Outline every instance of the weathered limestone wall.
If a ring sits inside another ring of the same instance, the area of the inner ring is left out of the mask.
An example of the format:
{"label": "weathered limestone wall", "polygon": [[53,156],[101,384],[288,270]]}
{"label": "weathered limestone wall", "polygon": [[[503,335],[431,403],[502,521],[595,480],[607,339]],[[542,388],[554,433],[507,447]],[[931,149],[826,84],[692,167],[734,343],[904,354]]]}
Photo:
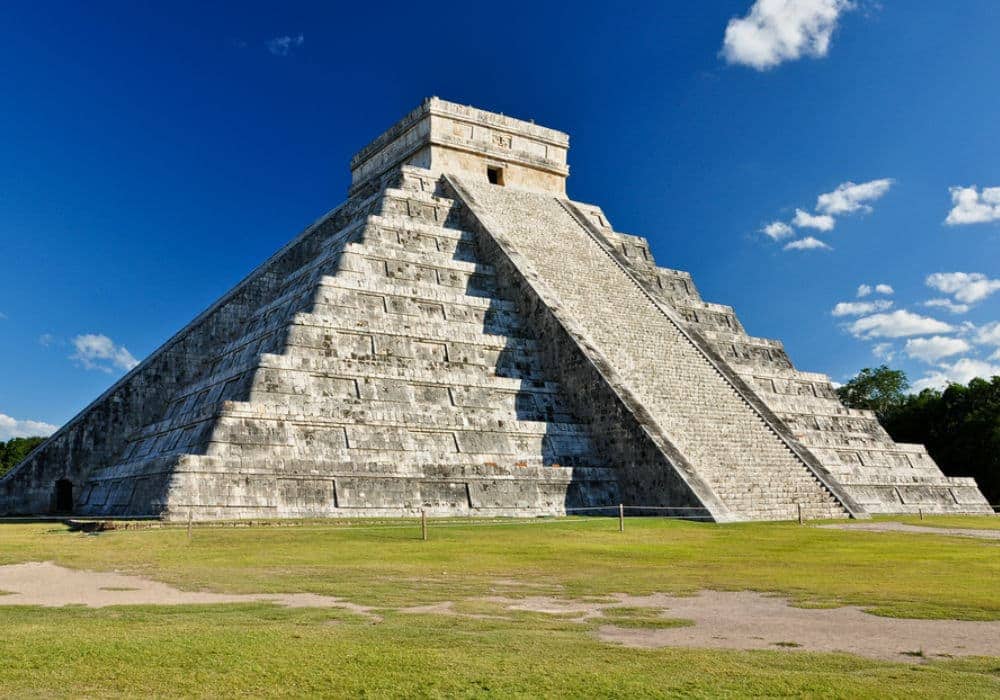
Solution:
{"label": "weathered limestone wall", "polygon": [[[538,339],[528,328],[518,306],[499,293],[495,269],[481,261],[475,234],[460,228],[460,206],[438,192],[438,178],[427,171],[404,167],[317,229],[298,255],[267,267],[268,287],[199,360],[200,371],[171,378],[142,425],[128,426],[111,456],[96,458],[86,471],[68,470],[77,488],[76,509],[81,514],[211,519],[413,514],[424,508],[435,514],[559,514],[577,506],[605,505],[620,500],[616,471],[599,459],[589,425],[571,412],[561,386],[542,369]],[[97,413],[84,415],[80,421],[105,419]]]}

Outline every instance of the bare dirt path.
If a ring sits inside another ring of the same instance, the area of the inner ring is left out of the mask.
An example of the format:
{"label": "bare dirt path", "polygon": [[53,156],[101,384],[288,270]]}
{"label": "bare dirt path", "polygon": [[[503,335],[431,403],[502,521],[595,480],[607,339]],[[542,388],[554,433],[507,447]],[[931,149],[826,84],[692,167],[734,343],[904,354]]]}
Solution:
{"label": "bare dirt path", "polygon": [[[856,607],[817,609],[792,607],[785,599],[748,591],[736,592],[704,591],[693,597],[660,597],[656,602],[666,608],[666,617],[694,620],[694,626],[660,629],[625,629],[609,625],[600,627],[597,634],[602,640],[642,648],[673,646],[743,649],[793,649],[821,652],[844,652],[872,658],[900,661],[918,661],[951,656],[1000,656],[1000,622],[903,619],[871,615]],[[638,605],[642,599],[625,597],[624,604]]]}
{"label": "bare dirt path", "polygon": [[1000,530],[919,526],[896,522],[871,522],[869,523],[835,524],[820,525],[816,527],[827,529],[858,530],[882,532],[902,532],[920,534],[930,534],[942,536],[952,535],[957,536],[1000,540]]}
{"label": "bare dirt path", "polygon": [[59,607],[67,605],[82,605],[94,608],[119,605],[171,605],[270,602],[287,607],[323,607],[342,608],[370,617],[376,617],[369,608],[331,597],[306,593],[288,594],[253,594],[247,595],[181,591],[166,584],[140,577],[113,573],[83,571],[64,568],[50,562],[33,562],[23,564],[0,566],[0,590],[8,594],[0,597],[0,605],[36,605],[46,607]]}
{"label": "bare dirt path", "polygon": [[[537,612],[598,621],[596,635],[602,641],[640,648],[680,647],[789,650],[850,653],[871,658],[913,662],[953,656],[1000,656],[1000,622],[901,619],[873,616],[856,607],[813,609],[792,607],[785,598],[748,591],[736,592],[704,591],[694,596],[609,594],[604,600],[563,598],[538,595],[523,597],[500,595],[468,600],[490,603],[503,610]],[[310,594],[253,594],[245,595],[182,591],[168,585],[136,576],[65,569],[52,563],[28,563],[0,567],[0,606],[19,605],[59,606],[166,605],[269,602],[288,607],[330,607],[346,609],[377,621],[381,619],[372,609],[333,597]],[[646,608],[655,616],[693,621],[693,626],[665,628],[622,627],[615,624],[614,608]],[[482,619],[503,619],[502,615],[459,612],[451,600],[436,604],[399,609],[404,613],[450,615]]]}

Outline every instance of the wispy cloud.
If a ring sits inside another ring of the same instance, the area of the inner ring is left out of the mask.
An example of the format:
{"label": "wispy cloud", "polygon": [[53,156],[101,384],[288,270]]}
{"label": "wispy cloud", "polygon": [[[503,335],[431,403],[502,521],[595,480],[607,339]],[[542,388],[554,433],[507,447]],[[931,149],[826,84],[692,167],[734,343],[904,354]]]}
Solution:
{"label": "wispy cloud", "polygon": [[43,333],[38,338],[38,343],[44,347],[48,347],[54,343],[56,339],[52,334],[48,333]]}
{"label": "wispy cloud", "polygon": [[980,223],[986,223],[1000,220],[1000,187],[984,187],[980,193],[974,185],[967,187],[951,187],[950,190],[953,206],[945,220],[945,224],[953,226]]}
{"label": "wispy cloud", "polygon": [[953,296],[958,301],[967,304],[973,304],[986,298],[1000,289],[1000,279],[991,279],[981,273],[950,272],[946,273],[933,273],[924,280],[927,286]]}
{"label": "wispy cloud", "polygon": [[891,342],[881,342],[883,343],[878,343],[872,347],[872,352],[874,356],[886,362],[892,361],[895,357],[896,353]]}
{"label": "wispy cloud", "polygon": [[779,240],[793,236],[794,234],[792,227],[785,223],[780,221],[774,221],[762,228],[761,231],[762,232],[773,240]]}
{"label": "wispy cloud", "polygon": [[849,0],[757,0],[744,17],[731,18],[726,28],[721,54],[729,64],[745,65],[761,71],[772,68],[786,61],[795,60],[803,56],[822,57],[828,53],[832,36],[841,14],[856,6]]}
{"label": "wispy cloud", "polygon": [[304,44],[304,34],[299,34],[295,36],[286,35],[273,38],[265,42],[267,48],[270,53],[277,56],[287,56],[295,49],[302,47]]}
{"label": "wispy cloud", "polygon": [[861,211],[868,212],[873,211],[869,203],[878,200],[888,192],[895,180],[888,178],[884,178],[858,184],[849,181],[841,184],[833,191],[818,196],[816,210],[824,214],[833,215],[841,215]]}
{"label": "wispy cloud", "polygon": [[995,321],[986,324],[976,330],[975,341],[980,344],[993,345],[1000,347],[1000,321]]}
{"label": "wispy cloud", "polygon": [[954,314],[963,314],[968,312],[971,307],[967,304],[962,304],[956,303],[949,299],[945,298],[935,298],[923,302],[923,306],[931,308],[942,308]]}
{"label": "wispy cloud", "polygon": [[18,437],[47,437],[57,430],[59,427],[45,422],[32,420],[22,420],[16,419],[8,415],[0,413],[0,441],[6,441]]}
{"label": "wispy cloud", "polygon": [[890,285],[883,283],[879,283],[873,286],[868,284],[862,284],[857,287],[857,298],[863,298],[869,296],[874,292],[883,295],[893,295],[895,292],[894,288]]}
{"label": "wispy cloud", "polygon": [[72,342],[76,352],[70,357],[86,369],[91,370],[95,369],[109,373],[116,369],[129,371],[139,363],[134,356],[123,346],[115,344],[108,336],[101,334],[85,334],[73,337]]}
{"label": "wispy cloud", "polygon": [[954,328],[948,324],[932,318],[923,316],[904,310],[899,310],[889,313],[880,313],[858,319],[848,326],[849,331],[857,338],[895,338],[952,332]]}
{"label": "wispy cloud", "polygon": [[963,339],[943,336],[933,336],[929,338],[912,338],[906,341],[905,352],[912,358],[918,359],[928,363],[934,363],[943,358],[966,352],[971,349],[970,344]]}
{"label": "wispy cloud", "polygon": [[938,369],[929,373],[913,383],[913,389],[920,391],[926,388],[932,388],[943,389],[951,383],[958,383],[965,384],[977,377],[990,378],[1000,374],[1000,364],[995,364],[991,362],[966,357],[960,359],[953,363],[940,365]]}
{"label": "wispy cloud", "polygon": [[858,316],[868,314],[879,311],[884,311],[892,307],[893,303],[891,300],[875,300],[870,302],[841,302],[836,304],[831,313],[834,317],[851,316]]}
{"label": "wispy cloud", "polygon": [[813,237],[809,236],[789,243],[784,246],[784,250],[833,250],[830,246],[823,242]]}
{"label": "wispy cloud", "polygon": [[796,227],[803,228],[812,228],[826,232],[831,231],[835,225],[835,221],[833,217],[828,215],[812,215],[801,209],[796,209],[795,215],[792,222]]}

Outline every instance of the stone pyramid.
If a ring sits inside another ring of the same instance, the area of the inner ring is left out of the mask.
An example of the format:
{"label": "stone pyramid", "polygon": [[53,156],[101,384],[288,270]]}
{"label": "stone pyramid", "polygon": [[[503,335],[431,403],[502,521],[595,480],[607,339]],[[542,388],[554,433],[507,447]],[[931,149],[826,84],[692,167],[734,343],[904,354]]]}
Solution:
{"label": "stone pyramid", "polygon": [[921,446],[895,444],[870,412],[847,409],[838,402],[827,376],[795,371],[779,342],[747,336],[731,307],[701,301],[689,274],[656,266],[645,239],[614,231],[601,208],[566,199],[568,135],[535,124],[431,98],[358,153],[351,161],[352,182],[347,201],[310,226],[80,413],[0,482],[0,514],[48,513],[210,519],[407,515],[426,509],[440,515],[538,515],[623,503],[719,521],[855,516],[902,512],[991,512],[973,480],[945,477]]}

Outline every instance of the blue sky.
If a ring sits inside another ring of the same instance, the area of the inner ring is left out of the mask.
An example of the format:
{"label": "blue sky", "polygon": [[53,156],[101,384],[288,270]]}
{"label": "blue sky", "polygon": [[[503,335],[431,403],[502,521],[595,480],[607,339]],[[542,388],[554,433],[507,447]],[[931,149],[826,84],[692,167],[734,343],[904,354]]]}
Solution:
{"label": "blue sky", "polygon": [[432,4],[222,3],[5,3],[0,18],[0,237],[5,265],[0,280],[0,439],[59,426],[313,219],[345,198],[351,154],[430,94],[528,119],[571,133],[571,198],[601,204],[619,231],[647,236],[660,265],[691,271],[705,299],[734,305],[750,334],[783,339],[796,366],[844,381],[860,369],[886,360],[923,386],[1000,371],[1000,192],[1000,38],[1000,16],[993,1],[734,0],[713,2],[575,3]]}

